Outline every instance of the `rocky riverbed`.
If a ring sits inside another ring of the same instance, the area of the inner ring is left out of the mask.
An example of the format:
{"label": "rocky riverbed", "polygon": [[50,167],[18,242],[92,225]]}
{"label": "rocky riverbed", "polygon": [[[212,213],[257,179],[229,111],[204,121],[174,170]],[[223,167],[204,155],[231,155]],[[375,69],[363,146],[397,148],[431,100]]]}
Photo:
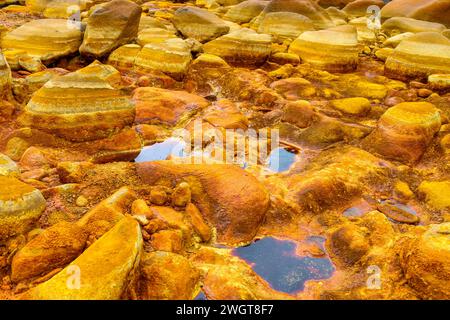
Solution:
{"label": "rocky riverbed", "polygon": [[0,299],[450,299],[450,0],[239,0],[152,1],[0,0]]}

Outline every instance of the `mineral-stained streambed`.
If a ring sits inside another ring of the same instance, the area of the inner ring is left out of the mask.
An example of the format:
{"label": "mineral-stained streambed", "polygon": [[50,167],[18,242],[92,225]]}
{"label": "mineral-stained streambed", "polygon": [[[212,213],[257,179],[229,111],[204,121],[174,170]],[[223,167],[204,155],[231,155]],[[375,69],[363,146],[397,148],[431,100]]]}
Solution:
{"label": "mineral-stained streambed", "polygon": [[228,0],[150,1],[0,0],[0,299],[203,299],[450,299],[450,0]]}

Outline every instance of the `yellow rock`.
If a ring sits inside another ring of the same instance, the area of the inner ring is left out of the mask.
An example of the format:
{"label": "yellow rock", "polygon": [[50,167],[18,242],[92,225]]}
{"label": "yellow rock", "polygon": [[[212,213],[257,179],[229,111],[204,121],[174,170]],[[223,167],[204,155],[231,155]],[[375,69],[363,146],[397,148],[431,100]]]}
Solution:
{"label": "yellow rock", "polygon": [[450,73],[450,40],[439,33],[433,32],[421,32],[404,40],[396,47],[394,51],[387,59],[385,65],[385,74],[390,78],[402,80],[414,79],[425,80],[429,75],[443,73]]}
{"label": "yellow rock", "polygon": [[57,300],[61,299],[78,300],[119,300],[126,290],[134,271],[138,266],[143,242],[139,225],[132,217],[126,217],[121,220],[108,232],[101,237],[68,266],[52,278],[23,294],[22,299],[45,300]]}
{"label": "yellow rock", "polygon": [[0,154],[0,176],[15,176],[19,175],[19,168],[18,168],[16,163],[7,156],[1,153]]}
{"label": "yellow rock", "polygon": [[135,61],[137,56],[141,50],[141,46],[134,44],[128,44],[118,48],[111,53],[108,58],[108,64],[109,64],[120,70],[130,70],[134,68]]}
{"label": "yellow rock", "polygon": [[34,224],[38,219],[45,208],[46,202],[40,191],[31,186],[24,183],[12,177],[0,176],[0,240],[3,240],[7,238],[18,234],[22,234],[31,230]]}
{"label": "yellow rock", "polygon": [[77,52],[81,42],[82,33],[79,29],[75,28],[64,19],[41,19],[28,22],[6,34],[2,39],[2,48],[16,49],[26,51],[28,55],[39,58],[44,63],[49,63],[57,59],[68,55]]}
{"label": "yellow rock", "polygon": [[414,194],[409,187],[408,184],[402,181],[397,181],[395,184],[394,188],[394,192],[397,197],[401,199],[407,200],[413,198],[414,196]]}
{"label": "yellow rock", "polygon": [[243,28],[241,29],[227,34],[205,44],[203,47],[205,53],[216,55],[222,58],[231,64],[244,66],[248,65],[251,66],[262,65],[271,53],[271,44],[272,36],[264,34],[259,34],[249,29]]}
{"label": "yellow rock", "polygon": [[177,38],[173,31],[165,29],[159,28],[147,28],[140,31],[139,31],[138,35],[138,39],[137,41],[139,45],[144,46],[147,44],[164,42],[165,40],[173,38]]}
{"label": "yellow rock", "polygon": [[437,32],[439,33],[446,29],[444,25],[437,23],[430,22],[426,21],[403,17],[392,17],[384,22],[382,25],[382,29],[385,33],[389,34],[394,35],[406,32],[416,33],[423,32]]}
{"label": "yellow rock", "polygon": [[424,195],[426,203],[432,208],[438,210],[450,209],[450,181],[446,180],[447,181],[424,181],[420,184],[418,188],[418,192]]}
{"label": "yellow rock", "polygon": [[66,139],[77,141],[82,141],[103,138],[120,129],[133,123],[135,110],[130,98],[112,85],[117,82],[118,76],[117,70],[109,66],[102,66],[97,63],[72,73],[51,79],[44,86],[34,93],[20,118],[22,125],[48,131]]}
{"label": "yellow rock", "polygon": [[289,52],[298,54],[303,61],[309,63],[315,67],[329,71],[350,71],[356,68],[358,63],[358,53],[359,51],[356,30],[353,26],[339,26],[325,30],[315,31],[308,31],[301,34],[289,47]]}
{"label": "yellow rock", "polygon": [[229,32],[230,28],[226,23],[214,14],[204,9],[193,7],[183,7],[176,10],[172,19],[172,22],[177,29],[184,37],[196,39],[201,42],[206,42],[214,39]]}
{"label": "yellow rock", "polygon": [[331,101],[331,105],[338,110],[343,112],[347,114],[356,115],[363,115],[367,113],[370,109],[370,102],[368,99],[364,98],[347,98],[343,99],[335,100]]}
{"label": "yellow rock", "polygon": [[260,14],[267,4],[266,2],[259,0],[247,0],[240,3],[232,7],[228,10],[224,16],[225,19],[236,23],[247,23],[259,14]]}
{"label": "yellow rock", "polygon": [[127,0],[113,0],[99,5],[92,12],[87,21],[87,26],[84,35],[83,42],[79,49],[80,53],[87,56],[101,57],[109,53],[113,50],[122,45],[131,42],[137,36],[139,24],[139,20],[141,15],[141,8],[136,4]]}
{"label": "yellow rock", "polygon": [[388,109],[379,119],[377,128],[367,137],[365,142],[368,148],[388,158],[406,162],[415,162],[422,156],[433,137],[439,130],[441,124],[441,120],[439,111],[433,104],[426,102],[404,102],[396,105]]}
{"label": "yellow rock", "polygon": [[449,89],[450,87],[450,74],[433,74],[428,77],[428,82],[434,89],[441,90]]}
{"label": "yellow rock", "polygon": [[380,48],[382,49],[378,49],[375,53],[375,56],[379,59],[383,61],[386,61],[389,56],[393,53],[394,49],[392,48]]}
{"label": "yellow rock", "polygon": [[0,99],[4,97],[8,97],[10,95],[11,85],[11,71],[9,65],[6,60],[1,51],[0,52]]}
{"label": "yellow rock", "polygon": [[312,21],[312,20],[305,16],[300,14],[289,12],[272,12],[265,15],[261,22],[259,26],[258,31],[260,33],[270,34],[275,36],[282,40],[285,39],[289,39],[294,40],[301,34],[306,31],[316,30]]}
{"label": "yellow rock", "polygon": [[154,43],[145,45],[136,57],[135,60],[135,67],[137,71],[145,73],[157,70],[161,71],[174,78],[177,80],[181,80],[183,78],[192,59],[189,44],[184,41],[184,40],[177,38],[166,40],[160,43]]}

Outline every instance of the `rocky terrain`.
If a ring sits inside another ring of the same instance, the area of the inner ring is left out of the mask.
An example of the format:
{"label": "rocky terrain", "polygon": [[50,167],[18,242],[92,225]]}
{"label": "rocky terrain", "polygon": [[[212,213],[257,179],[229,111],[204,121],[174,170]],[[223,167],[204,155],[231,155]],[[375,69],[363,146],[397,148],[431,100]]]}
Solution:
{"label": "rocky terrain", "polygon": [[[73,0],[0,0],[0,299],[450,299],[450,0],[195,0],[185,1]],[[195,153],[174,155],[171,151],[179,132],[195,134],[207,131]],[[228,136],[233,129],[232,147],[244,141],[244,155],[256,161],[231,163],[221,156],[230,152],[218,137]],[[270,155],[279,154],[278,165],[252,147],[244,132],[256,132]]]}

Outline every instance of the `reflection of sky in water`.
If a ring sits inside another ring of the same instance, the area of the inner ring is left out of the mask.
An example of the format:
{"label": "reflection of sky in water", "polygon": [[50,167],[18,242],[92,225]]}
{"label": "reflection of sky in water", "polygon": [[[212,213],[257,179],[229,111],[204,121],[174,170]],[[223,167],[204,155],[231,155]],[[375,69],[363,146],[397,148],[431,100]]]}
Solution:
{"label": "reflection of sky in water", "polygon": [[206,296],[203,291],[200,291],[198,295],[193,299],[195,300],[208,300]]}
{"label": "reflection of sky in water", "polygon": [[[135,162],[142,162],[164,160],[168,159],[170,155],[177,157],[182,157],[184,154],[183,149],[185,145],[183,141],[174,138],[170,138],[163,142],[144,147],[141,152],[135,160]],[[280,172],[287,171],[295,161],[296,155],[282,148],[275,148],[270,154],[266,162],[266,167],[273,172]],[[244,163],[240,166],[245,169],[248,163]]]}
{"label": "reflection of sky in water", "polygon": [[[247,246],[234,249],[233,251],[235,255],[245,260],[252,266],[253,270],[263,278],[276,290],[288,293],[292,293],[304,289],[304,284],[307,280],[316,279],[326,279],[330,277],[334,271],[334,267],[328,257],[316,258],[305,256],[299,256],[295,254],[296,246],[294,242],[286,240],[279,240],[272,237],[266,237]],[[316,239],[311,238],[310,241],[321,241],[319,237]]]}

